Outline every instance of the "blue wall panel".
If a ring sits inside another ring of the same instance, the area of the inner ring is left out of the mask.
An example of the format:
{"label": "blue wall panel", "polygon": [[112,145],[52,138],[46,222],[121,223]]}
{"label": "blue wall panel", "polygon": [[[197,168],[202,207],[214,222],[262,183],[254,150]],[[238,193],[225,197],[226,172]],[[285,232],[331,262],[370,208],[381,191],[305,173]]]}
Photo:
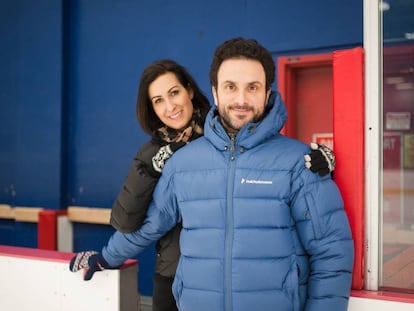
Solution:
{"label": "blue wall panel", "polygon": [[17,234],[16,233],[15,223],[14,219],[0,219],[0,245],[7,245],[16,246],[16,240],[15,238]]}
{"label": "blue wall panel", "polygon": [[362,45],[363,1],[357,1],[269,1],[263,0],[261,1],[247,1],[247,36],[256,38],[272,51],[278,53],[282,52],[286,53],[302,51],[311,51],[323,48],[337,49],[338,47]]}
{"label": "blue wall panel", "polygon": [[24,247],[37,248],[38,243],[37,238],[37,223],[25,222],[16,221],[13,219],[0,219],[0,245],[6,245]]}
{"label": "blue wall panel", "polygon": [[35,206],[54,208],[59,208],[60,188],[60,164],[61,80],[61,6],[59,1],[50,1],[42,0],[33,5],[32,1],[2,1],[0,5],[0,31],[1,43],[0,66],[2,73],[0,77],[0,127],[0,202],[14,205]]}
{"label": "blue wall panel", "polygon": [[14,237],[15,241],[15,245],[13,246],[26,247],[33,248],[37,248],[37,223],[24,222],[16,221],[15,224],[15,235]]}

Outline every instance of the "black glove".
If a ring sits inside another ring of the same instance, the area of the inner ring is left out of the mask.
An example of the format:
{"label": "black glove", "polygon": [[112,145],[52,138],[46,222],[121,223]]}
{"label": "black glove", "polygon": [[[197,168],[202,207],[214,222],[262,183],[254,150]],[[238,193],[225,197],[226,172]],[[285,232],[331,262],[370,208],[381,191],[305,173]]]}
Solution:
{"label": "black glove", "polygon": [[186,143],[181,141],[182,142],[177,142],[171,143],[160,148],[158,152],[154,155],[152,159],[152,163],[153,167],[156,172],[161,173],[166,161],[169,159],[174,152],[185,145],[186,145]]}
{"label": "black glove", "polygon": [[310,144],[312,150],[309,154],[305,155],[305,166],[313,172],[315,173],[319,173],[320,176],[324,176],[330,173],[334,170],[336,162],[335,156],[332,150],[325,145],[316,144],[315,142]]}
{"label": "black glove", "polygon": [[76,272],[82,269],[85,271],[83,276],[85,281],[90,280],[96,271],[101,271],[105,269],[116,269],[110,266],[103,257],[102,254],[95,251],[86,251],[77,253],[71,260],[69,268],[72,272]]}

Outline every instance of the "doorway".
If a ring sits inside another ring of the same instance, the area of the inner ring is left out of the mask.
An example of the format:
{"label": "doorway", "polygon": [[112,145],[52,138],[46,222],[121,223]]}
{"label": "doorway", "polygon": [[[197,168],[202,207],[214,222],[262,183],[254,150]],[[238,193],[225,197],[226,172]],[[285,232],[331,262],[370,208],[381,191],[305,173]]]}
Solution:
{"label": "doorway", "polygon": [[333,91],[332,53],[314,55],[294,56],[278,57],[278,81],[279,91],[287,107],[288,113],[288,118],[284,128],[284,134],[308,144],[313,141],[326,145],[333,149]]}

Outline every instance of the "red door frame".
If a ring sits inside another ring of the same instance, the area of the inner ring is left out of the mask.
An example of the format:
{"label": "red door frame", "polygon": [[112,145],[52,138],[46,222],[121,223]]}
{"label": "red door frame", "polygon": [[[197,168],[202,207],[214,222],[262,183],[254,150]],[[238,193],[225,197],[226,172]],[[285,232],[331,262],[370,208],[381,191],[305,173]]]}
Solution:
{"label": "red door frame", "polygon": [[[333,106],[334,144],[337,163],[335,171],[335,181],[340,189],[351,226],[355,248],[355,255],[352,284],[352,289],[362,289],[364,281],[364,198],[364,116],[364,71],[363,67],[364,57],[363,49],[358,47],[353,49],[315,55],[278,57],[278,88],[290,114],[295,115],[296,109],[295,104],[296,92],[295,71],[301,68],[310,67],[333,66]],[[288,120],[283,130],[284,135],[295,137],[295,120]]]}

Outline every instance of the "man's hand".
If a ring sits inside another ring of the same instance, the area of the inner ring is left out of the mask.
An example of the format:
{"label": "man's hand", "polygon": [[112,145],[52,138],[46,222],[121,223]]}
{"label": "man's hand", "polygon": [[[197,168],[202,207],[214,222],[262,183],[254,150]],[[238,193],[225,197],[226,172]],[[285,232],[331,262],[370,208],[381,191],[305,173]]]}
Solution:
{"label": "man's hand", "polygon": [[96,271],[101,271],[105,269],[115,269],[109,265],[103,257],[102,254],[95,251],[85,251],[77,253],[71,260],[69,268],[72,272],[76,272],[82,269],[83,271],[83,276],[85,281],[90,280]]}
{"label": "man's hand", "polygon": [[335,156],[332,150],[325,145],[316,144],[312,142],[310,145],[312,150],[309,154],[305,155],[305,166],[313,172],[315,173],[319,173],[320,177],[330,173],[334,170],[336,162]]}
{"label": "man's hand", "polygon": [[153,168],[156,172],[161,173],[166,161],[169,159],[174,152],[186,144],[185,142],[174,142],[176,143],[171,143],[160,148],[156,155],[155,154],[153,158],[152,159]]}

